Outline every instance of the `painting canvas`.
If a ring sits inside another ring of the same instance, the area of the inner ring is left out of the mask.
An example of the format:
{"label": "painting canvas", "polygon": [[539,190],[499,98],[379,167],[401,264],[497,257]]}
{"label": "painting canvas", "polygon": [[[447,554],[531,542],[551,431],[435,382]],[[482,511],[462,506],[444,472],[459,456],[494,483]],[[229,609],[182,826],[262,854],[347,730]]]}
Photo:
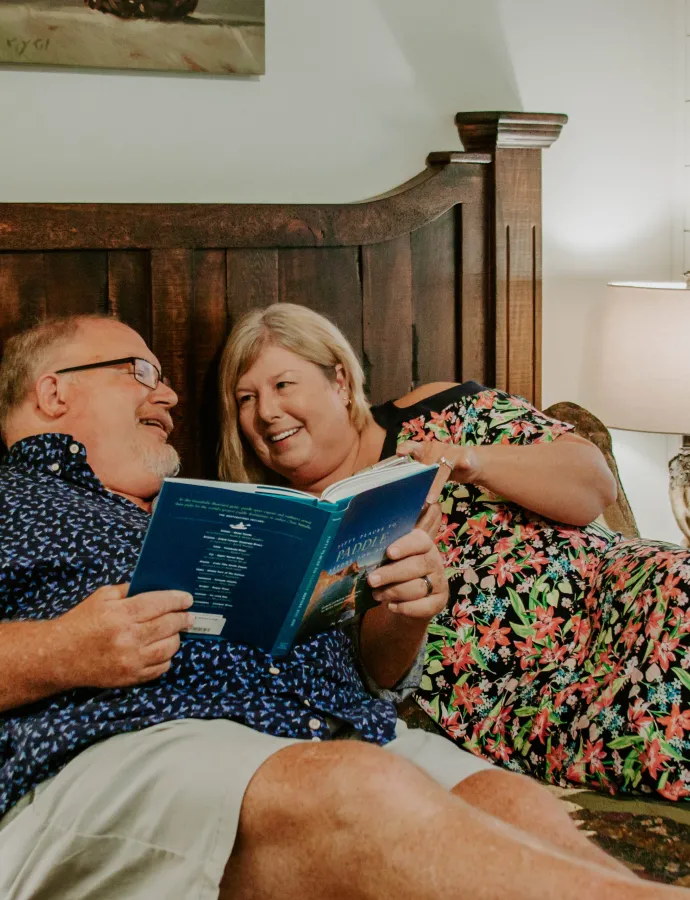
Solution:
{"label": "painting canvas", "polygon": [[97,68],[140,69],[229,74],[257,75],[265,72],[265,0],[0,0],[0,63],[16,65],[64,66]]}

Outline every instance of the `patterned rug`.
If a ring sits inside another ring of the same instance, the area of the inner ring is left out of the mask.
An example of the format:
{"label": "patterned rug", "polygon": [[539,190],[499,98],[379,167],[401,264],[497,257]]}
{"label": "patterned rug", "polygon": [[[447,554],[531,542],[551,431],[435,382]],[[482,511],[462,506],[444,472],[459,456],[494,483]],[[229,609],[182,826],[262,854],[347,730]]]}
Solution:
{"label": "patterned rug", "polygon": [[565,790],[549,787],[567,806],[569,813],[580,829],[605,851],[625,864],[640,877],[681,887],[690,887],[690,802],[673,803],[641,797],[629,798],[616,798],[590,791],[574,788]]}

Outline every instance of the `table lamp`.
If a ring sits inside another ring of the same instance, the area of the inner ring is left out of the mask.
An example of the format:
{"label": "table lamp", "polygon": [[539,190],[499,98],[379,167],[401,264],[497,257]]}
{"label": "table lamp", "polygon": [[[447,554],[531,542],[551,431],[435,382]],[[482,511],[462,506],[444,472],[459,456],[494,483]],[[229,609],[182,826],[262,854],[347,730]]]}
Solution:
{"label": "table lamp", "polygon": [[609,428],[683,435],[683,445],[679,453],[669,462],[671,503],[674,515],[685,538],[685,546],[690,546],[690,292],[687,282],[651,283],[615,282],[608,285],[601,337],[601,353],[591,401],[592,410]]}

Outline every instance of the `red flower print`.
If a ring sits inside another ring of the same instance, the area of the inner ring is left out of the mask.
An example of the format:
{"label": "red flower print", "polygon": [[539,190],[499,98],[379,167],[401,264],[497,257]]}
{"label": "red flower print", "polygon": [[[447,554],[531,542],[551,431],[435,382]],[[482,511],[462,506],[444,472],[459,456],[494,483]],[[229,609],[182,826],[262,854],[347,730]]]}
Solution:
{"label": "red flower print", "polygon": [[598,691],[599,685],[591,675],[587,679],[587,680],[581,683],[577,686],[584,699],[589,702],[594,694]]}
{"label": "red flower print", "polygon": [[499,556],[511,551],[514,547],[515,541],[515,537],[502,537],[494,545],[494,550]]}
{"label": "red flower print", "polygon": [[586,783],[585,761],[579,759],[578,761],[570,765],[566,773],[566,778],[570,781],[581,783]]}
{"label": "red flower print", "polygon": [[430,425],[442,425],[448,421],[453,416],[452,410],[448,409],[440,413],[432,412],[431,413]]}
{"label": "red flower print", "polygon": [[555,639],[556,634],[559,630],[559,625],[565,621],[562,617],[554,617],[554,611],[553,607],[549,606],[545,608],[539,606],[536,610],[537,616],[535,640],[540,641],[544,640],[548,637]]}
{"label": "red flower print", "polygon": [[464,550],[462,546],[457,546],[449,549],[446,553],[442,553],[443,564],[444,568],[448,568],[455,564],[459,559],[463,558]]}
{"label": "red flower print", "polygon": [[668,671],[669,663],[674,661],[677,658],[673,652],[678,646],[681,641],[677,638],[671,640],[667,632],[662,640],[655,642],[653,652],[651,659],[652,663],[658,663],[664,672]]}
{"label": "red flower print", "polygon": [[627,715],[629,721],[639,735],[645,727],[653,721],[652,717],[648,713],[649,703],[643,702],[641,698],[636,698],[635,702],[629,707]]}
{"label": "red flower print", "polygon": [[544,646],[541,652],[540,662],[543,666],[560,663],[567,654],[568,650],[565,645],[561,646],[556,644],[552,647]]}
{"label": "red flower print", "polygon": [[489,391],[483,391],[478,395],[476,400],[473,405],[477,409],[492,409],[494,405],[496,396],[495,392]]}
{"label": "red flower print", "polygon": [[592,705],[593,712],[597,714],[601,713],[605,708],[609,707],[613,704],[614,696],[613,689],[609,687],[604,690],[596,701]]}
{"label": "red flower print", "polygon": [[582,759],[582,762],[589,765],[591,774],[598,773],[604,774],[604,766],[602,761],[606,758],[606,753],[603,748],[603,739],[600,739],[594,744],[588,739]]}
{"label": "red flower print", "polygon": [[665,736],[668,741],[675,737],[683,738],[685,731],[690,731],[690,710],[686,710],[681,714],[679,704],[673,704],[671,713],[667,716],[659,718],[659,723],[666,726]]}
{"label": "red flower print", "polygon": [[566,538],[574,549],[578,549],[587,546],[587,539],[581,530],[573,528],[557,527],[556,531],[559,537]]}
{"label": "red flower print", "polygon": [[436,543],[448,544],[454,535],[455,530],[459,527],[459,523],[455,522],[449,524],[448,516],[443,514],[441,525],[435,539]]}
{"label": "red flower print", "polygon": [[637,623],[630,621],[620,635],[619,639],[629,651],[637,640],[637,633],[640,631],[642,623],[640,622]]}
{"label": "red flower print", "polygon": [[538,538],[540,533],[538,527],[533,523],[524,523],[519,526],[519,541],[528,542]]}
{"label": "red flower print", "polygon": [[565,747],[562,745],[558,745],[546,754],[546,759],[552,773],[562,771],[563,766],[567,759],[567,753]]}
{"label": "red flower print", "polygon": [[669,573],[664,580],[663,584],[659,586],[659,591],[663,600],[675,600],[683,595],[682,589],[678,588],[677,585],[680,580],[680,576],[673,577],[672,573]]}
{"label": "red flower print", "polygon": [[532,568],[536,571],[537,575],[541,575],[542,567],[547,565],[549,561],[544,553],[531,546],[527,546],[520,551],[520,561],[521,565],[526,568]]}
{"label": "red flower print", "polygon": [[460,712],[456,712],[451,715],[446,716],[440,720],[440,727],[454,738],[464,738],[468,725],[460,720]]}
{"label": "red flower print", "polygon": [[451,704],[455,707],[460,706],[464,706],[468,713],[472,714],[476,705],[481,701],[482,695],[481,687],[475,686],[471,687],[467,682],[462,685],[455,685],[453,689],[454,698]]}
{"label": "red flower print", "polygon": [[667,783],[664,788],[658,789],[658,793],[668,800],[676,801],[684,798],[690,796],[690,790],[680,779],[672,783]]}
{"label": "red flower print", "polygon": [[474,618],[472,614],[477,608],[472,606],[469,600],[465,599],[462,603],[456,602],[451,612],[451,617],[456,630],[474,623]]}
{"label": "red flower print", "polygon": [[487,526],[489,517],[485,514],[478,519],[467,519],[468,531],[470,535],[469,543],[472,545],[476,544],[482,546],[486,537],[491,537],[491,531]]}
{"label": "red flower print", "polygon": [[572,631],[573,641],[575,645],[585,644],[590,634],[591,630],[588,617],[582,617],[578,615],[572,617]]}
{"label": "red flower print", "polygon": [[515,420],[509,424],[512,437],[517,437],[521,435],[528,437],[538,432],[537,426],[532,423],[524,421]]}
{"label": "red flower print", "polygon": [[519,573],[522,568],[522,564],[513,559],[499,558],[496,562],[493,568],[489,569],[489,574],[496,576],[498,586],[501,587],[508,581],[514,583],[514,574]]}
{"label": "red flower print", "polygon": [[471,642],[467,642],[457,641],[452,647],[446,644],[441,647],[442,657],[441,661],[443,666],[453,666],[453,674],[456,676],[462,671],[469,669],[473,663],[471,654],[472,648]]}
{"label": "red flower print", "polygon": [[651,743],[647,745],[644,752],[640,758],[643,768],[650,772],[651,777],[655,779],[659,777],[660,770],[663,770],[664,765],[671,757],[662,753],[659,740],[656,737]]}
{"label": "red flower print", "polygon": [[538,713],[533,723],[529,738],[530,742],[532,740],[538,739],[541,743],[546,744],[546,737],[549,723],[550,711],[547,707],[543,707]]}
{"label": "red flower print", "polygon": [[677,606],[672,609],[673,617],[671,621],[674,627],[679,626],[679,631],[681,634],[690,633],[690,608],[683,610]]}
{"label": "red flower print", "polygon": [[521,660],[520,665],[521,669],[524,670],[532,666],[541,653],[540,648],[533,647],[533,640],[532,636],[528,636],[525,642],[515,641],[514,644],[518,658]]}
{"label": "red flower print", "polygon": [[479,646],[486,646],[490,651],[494,651],[496,644],[507,646],[511,643],[505,635],[510,633],[510,627],[500,628],[500,620],[497,616],[491,625],[485,626],[479,625],[477,630],[483,634],[479,641]]}
{"label": "red flower print", "polygon": [[497,527],[506,527],[511,524],[513,516],[507,509],[498,509],[492,517],[492,523]]}
{"label": "red flower print", "polygon": [[514,707],[511,705],[500,709],[494,716],[488,716],[486,720],[487,726],[494,732],[503,736],[505,733],[506,726],[510,720],[510,716]]}
{"label": "red flower print", "polygon": [[646,614],[648,610],[655,602],[655,595],[649,588],[639,593],[635,600],[635,609],[637,614]]}
{"label": "red flower print", "polygon": [[496,740],[492,738],[488,738],[486,742],[487,749],[498,759],[504,762],[508,761],[513,752],[513,750],[507,746],[503,740]]}
{"label": "red flower print", "polygon": [[649,616],[645,628],[645,635],[654,639],[658,638],[664,624],[664,609],[657,607]]}

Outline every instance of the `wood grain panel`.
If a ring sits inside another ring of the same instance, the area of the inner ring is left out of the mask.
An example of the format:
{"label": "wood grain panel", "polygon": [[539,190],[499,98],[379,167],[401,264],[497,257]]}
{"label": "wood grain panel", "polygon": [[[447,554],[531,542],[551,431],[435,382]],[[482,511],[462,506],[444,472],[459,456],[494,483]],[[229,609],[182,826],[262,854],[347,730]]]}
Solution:
{"label": "wood grain panel", "polygon": [[278,285],[278,254],[277,250],[252,249],[228,249],[226,256],[227,280],[227,301],[231,327],[243,313],[255,308],[263,308],[278,301],[279,292]]}
{"label": "wood grain panel", "polygon": [[540,257],[541,235],[541,157],[530,150],[497,150],[494,171],[495,175],[496,367],[496,386],[525,397],[536,404],[540,403],[541,376],[536,369],[540,363],[541,323],[541,261]]}
{"label": "wood grain panel", "polygon": [[359,249],[354,247],[307,249],[300,250],[282,250],[279,254],[279,301],[305,305],[328,317],[344,332],[360,360],[363,348],[362,335],[362,289],[359,267]]}
{"label": "wood grain panel", "polygon": [[370,399],[375,404],[402,396],[412,388],[412,260],[410,239],[408,235],[391,241],[362,248],[363,286],[364,356]]}
{"label": "wood grain panel", "polygon": [[111,251],[108,255],[108,310],[134,329],[149,343],[151,339],[151,274],[150,253],[146,251]]}
{"label": "wood grain panel", "polygon": [[29,249],[143,249],[206,248],[354,246],[381,242],[408,234],[445,212],[455,203],[471,198],[476,179],[482,177],[492,158],[485,154],[455,154],[466,158],[463,164],[430,167],[408,182],[380,197],[358,203],[308,205],[304,204],[0,204],[0,250]]}
{"label": "wood grain panel", "polygon": [[454,381],[457,376],[456,354],[456,247],[455,210],[451,210],[438,219],[411,234],[412,273],[412,297],[414,334],[413,345],[413,381],[415,385],[438,381]]}
{"label": "wood grain panel", "polygon": [[226,254],[222,251],[197,251],[194,255],[194,313],[191,332],[193,360],[192,364],[193,374],[193,411],[197,418],[195,424],[199,454],[200,475],[213,479],[217,477],[217,450],[219,433],[218,404],[219,393],[218,382],[219,363],[228,330],[229,320],[226,295],[227,272],[226,267]]}
{"label": "wood grain panel", "polygon": [[182,456],[182,475],[193,477],[200,472],[200,451],[196,440],[195,425],[198,420],[195,407],[192,318],[193,314],[193,252],[188,250],[173,250],[169,251],[153,251],[151,255],[152,333],[151,347],[161,363],[162,369],[179,393],[179,403],[173,413],[175,424],[173,442]]}
{"label": "wood grain panel", "polygon": [[29,326],[45,315],[46,306],[43,264],[43,253],[0,253],[0,342],[4,342],[9,337],[25,327]]}
{"label": "wood grain panel", "polygon": [[458,266],[459,302],[460,308],[457,337],[460,348],[459,354],[460,368],[458,375],[460,381],[474,380],[488,386],[495,386],[495,310],[489,300],[489,286],[491,279],[489,269],[489,229],[485,198],[486,190],[483,186],[481,193],[471,202],[465,203],[458,207]]}
{"label": "wood grain panel", "polygon": [[108,270],[107,253],[98,251],[52,251],[44,254],[44,260],[46,311],[49,315],[66,315],[108,312]]}

